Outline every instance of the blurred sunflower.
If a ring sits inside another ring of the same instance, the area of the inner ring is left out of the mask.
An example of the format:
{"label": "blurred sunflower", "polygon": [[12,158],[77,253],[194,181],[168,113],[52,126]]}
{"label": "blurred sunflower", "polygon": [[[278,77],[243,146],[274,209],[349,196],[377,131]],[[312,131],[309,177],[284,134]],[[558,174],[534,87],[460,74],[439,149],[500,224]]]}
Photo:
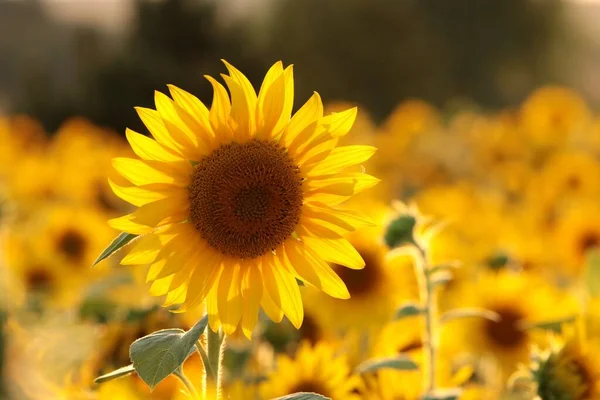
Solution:
{"label": "blurred sunflower", "polygon": [[130,248],[123,264],[151,264],[147,279],[153,282],[151,290],[156,295],[167,295],[165,305],[180,304],[180,311],[202,306],[206,299],[210,328],[232,334],[239,326],[248,338],[257,322],[259,306],[275,321],[281,321],[284,313],[296,328],[302,324],[303,310],[297,278],[337,298],[348,298],[349,294],[343,282],[328,265],[327,261],[357,269],[364,268],[364,261],[342,235],[371,223],[354,211],[339,208],[338,204],[360,191],[375,184],[377,180],[352,168],[373,156],[375,148],[368,146],[336,147],[338,139],[349,131],[356,115],[356,108],[324,117],[320,96],[316,92],[292,118],[293,88],[292,68],[278,62],[269,69],[257,96],[247,77],[226,62],[229,75],[222,75],[231,93],[231,101],[225,88],[211,77],[207,77],[214,87],[213,105],[209,111],[196,97],[174,86],[168,86],[174,100],[157,91],[155,98],[157,111],[137,107],[139,115],[156,140],[128,130],[127,137],[139,159],[117,158],[113,161],[114,168],[134,185],[125,187],[112,183],[113,189],[118,196],[139,208],[133,213],[110,221],[111,226],[122,231],[142,235]]}
{"label": "blurred sunflower", "polygon": [[529,96],[522,105],[520,111],[521,124],[525,134],[535,146],[543,149],[559,147],[568,141],[569,137],[577,134],[589,126],[591,119],[590,110],[583,99],[571,89],[555,86],[547,86],[538,89]]}
{"label": "blurred sunflower", "polygon": [[[365,268],[360,270],[348,269],[336,264],[331,265],[333,269],[340,277],[347,287],[351,297],[345,301],[326,296],[310,287],[305,288],[303,295],[307,307],[314,315],[319,325],[333,332],[343,332],[354,329],[361,330],[377,327],[391,319],[401,300],[409,298],[418,298],[418,291],[413,266],[413,259],[405,254],[389,254],[387,245],[383,241],[383,233],[381,229],[369,229],[359,232],[354,232],[346,237],[365,261]],[[372,306],[377,303],[377,307]]]}
{"label": "blurred sunflower", "polygon": [[457,329],[455,339],[461,341],[466,349],[480,356],[493,356],[506,377],[516,369],[518,363],[526,362],[532,345],[538,340],[537,331],[528,327],[536,323],[557,320],[574,315],[577,309],[575,300],[551,286],[547,282],[532,274],[502,270],[495,273],[488,273],[483,275],[457,295],[462,299],[464,305],[478,307],[493,311],[499,315],[499,321],[494,321],[481,318],[453,322]]}
{"label": "blurred sunflower", "polygon": [[[421,322],[416,318],[407,318],[387,323],[376,337],[371,352],[374,358],[399,356],[404,355],[410,358],[420,365],[423,359],[423,342],[421,336]],[[374,374],[369,374],[365,378],[364,398],[370,400],[393,400],[397,399],[410,400],[417,400],[421,398],[423,390],[422,382],[423,378],[421,369],[413,371],[403,371],[391,369],[380,369]],[[436,368],[437,387],[452,387],[460,385],[470,376],[472,368],[455,368],[453,364],[453,354],[446,347],[439,347]]]}
{"label": "blurred sunflower", "polygon": [[[92,205],[109,212],[114,212],[125,208],[122,200],[115,196],[108,183],[107,176],[118,183],[123,184],[127,182],[113,170],[111,163],[113,157],[132,155],[131,149],[124,140],[113,132],[98,127],[83,118],[72,118],[61,125],[49,146],[47,157],[54,161],[57,172],[53,184],[53,190],[58,198]],[[86,158],[80,155],[86,153]]]}
{"label": "blurred sunflower", "polygon": [[346,357],[342,355],[336,355],[333,347],[324,343],[318,343],[313,347],[304,342],[299,348],[294,358],[281,354],[277,358],[277,370],[269,374],[266,381],[260,385],[260,393],[262,398],[269,399],[298,392],[314,392],[336,400],[357,400],[361,398],[357,393],[362,383],[358,376],[352,375]]}
{"label": "blurred sunflower", "polygon": [[585,267],[588,255],[600,247],[600,208],[596,201],[581,201],[571,204],[559,218],[556,224],[554,243],[554,248],[557,249],[559,260],[558,268],[560,273],[569,278],[574,278],[581,277]]}
{"label": "blurred sunflower", "polygon": [[533,378],[536,383],[537,391],[540,400],[600,400],[600,347],[596,341],[585,340],[567,334],[565,338],[554,336],[550,350],[543,352],[536,351],[533,356],[534,360],[531,366]]}

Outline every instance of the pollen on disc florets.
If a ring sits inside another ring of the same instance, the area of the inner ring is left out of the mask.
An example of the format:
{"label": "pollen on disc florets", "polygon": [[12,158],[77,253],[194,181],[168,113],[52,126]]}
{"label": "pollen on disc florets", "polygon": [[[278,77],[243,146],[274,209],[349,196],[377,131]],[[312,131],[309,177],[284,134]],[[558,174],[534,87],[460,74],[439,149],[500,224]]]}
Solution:
{"label": "pollen on disc florets", "polygon": [[257,140],[241,143],[234,142],[221,146],[199,161],[194,170],[189,188],[190,220],[210,246],[224,254],[244,259],[256,258],[274,250],[288,238],[299,223],[303,199],[302,190],[302,180],[298,166],[294,164],[286,149],[273,142]]}

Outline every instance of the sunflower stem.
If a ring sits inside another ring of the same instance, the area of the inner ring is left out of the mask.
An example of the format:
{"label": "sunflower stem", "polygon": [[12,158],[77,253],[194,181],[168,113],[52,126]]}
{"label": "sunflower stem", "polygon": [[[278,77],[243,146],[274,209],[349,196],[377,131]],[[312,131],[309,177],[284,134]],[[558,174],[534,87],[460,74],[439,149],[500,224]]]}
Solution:
{"label": "sunflower stem", "polygon": [[422,339],[424,348],[423,363],[423,389],[425,394],[429,394],[433,392],[436,387],[436,362],[437,340],[436,324],[437,306],[437,302],[435,298],[435,289],[431,284],[431,274],[428,273],[428,268],[426,254],[424,249],[417,245],[418,253],[415,268],[419,286],[420,297],[424,312],[424,322],[422,330]]}
{"label": "sunflower stem", "polygon": [[212,377],[214,378],[216,393],[216,400],[221,400],[222,396],[222,382],[223,356],[226,346],[225,335],[220,332],[215,332],[209,327],[207,334],[208,363],[212,372]]}
{"label": "sunflower stem", "polygon": [[193,400],[201,400],[205,398],[203,396],[202,399],[192,383],[191,382],[185,375],[182,368],[180,366],[174,373],[184,385],[188,391]]}
{"label": "sunflower stem", "polygon": [[207,352],[206,351],[204,343],[202,343],[202,340],[198,340],[197,344],[197,348],[203,363],[204,369],[202,376],[202,391],[203,399],[206,399],[207,389],[208,377],[209,375],[211,380],[216,381],[216,376],[215,378],[214,373],[211,368]]}

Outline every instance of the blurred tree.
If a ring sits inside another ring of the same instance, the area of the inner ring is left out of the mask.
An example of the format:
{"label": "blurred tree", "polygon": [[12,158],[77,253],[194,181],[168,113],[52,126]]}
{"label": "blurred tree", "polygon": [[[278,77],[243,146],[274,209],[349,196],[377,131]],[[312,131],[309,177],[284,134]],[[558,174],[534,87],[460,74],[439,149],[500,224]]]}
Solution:
{"label": "blurred tree", "polygon": [[440,105],[457,96],[468,97],[487,106],[500,106],[524,96],[535,84],[557,78],[549,59],[555,33],[559,27],[560,5],[558,1],[504,0],[346,0],[342,3],[336,0],[282,0],[274,2],[271,12],[270,53],[280,55],[284,60],[298,64],[297,75],[304,98],[316,87],[326,99],[342,98],[364,104],[377,118],[384,118],[400,100],[410,97],[420,97]]}

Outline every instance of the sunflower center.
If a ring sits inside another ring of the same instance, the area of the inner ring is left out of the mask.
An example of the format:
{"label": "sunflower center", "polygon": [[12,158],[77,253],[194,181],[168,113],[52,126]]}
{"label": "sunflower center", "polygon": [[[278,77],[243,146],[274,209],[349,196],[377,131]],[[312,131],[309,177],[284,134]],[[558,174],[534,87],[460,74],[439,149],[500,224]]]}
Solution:
{"label": "sunflower center", "polygon": [[352,269],[335,264],[333,267],[338,275],[346,285],[351,297],[360,296],[366,296],[373,292],[380,280],[380,275],[381,261],[377,254],[372,251],[361,251],[359,248],[359,252],[365,262],[365,268],[358,270]]}
{"label": "sunflower center", "polygon": [[244,259],[256,258],[274,250],[291,235],[299,222],[303,200],[302,189],[302,180],[298,166],[295,165],[285,149],[274,142],[252,140],[243,144],[235,143],[225,144],[198,162],[194,170],[189,188],[190,216],[191,221],[210,246],[224,254]]}
{"label": "sunflower center", "polygon": [[600,244],[600,235],[595,232],[587,232],[581,236],[579,240],[579,247],[582,255],[586,255],[587,252],[598,247]]}
{"label": "sunflower center", "polygon": [[519,324],[523,317],[521,313],[517,310],[509,308],[503,308],[494,310],[500,317],[499,321],[485,320],[485,329],[487,337],[494,343],[499,346],[505,348],[513,348],[522,344],[526,339],[526,333],[520,328]]}
{"label": "sunflower center", "polygon": [[304,380],[297,383],[289,392],[290,394],[299,392],[316,393],[329,397],[328,390],[324,388],[324,386],[319,382],[312,381],[308,380]]}
{"label": "sunflower center", "polygon": [[58,242],[58,247],[61,253],[65,255],[68,259],[74,262],[77,262],[82,260],[85,253],[86,243],[86,239],[79,232],[72,230],[68,230],[62,234]]}
{"label": "sunflower center", "polygon": [[54,279],[53,275],[45,268],[41,267],[37,267],[30,270],[26,273],[25,280],[26,285],[29,290],[34,291],[44,291],[48,289],[52,286]]}

